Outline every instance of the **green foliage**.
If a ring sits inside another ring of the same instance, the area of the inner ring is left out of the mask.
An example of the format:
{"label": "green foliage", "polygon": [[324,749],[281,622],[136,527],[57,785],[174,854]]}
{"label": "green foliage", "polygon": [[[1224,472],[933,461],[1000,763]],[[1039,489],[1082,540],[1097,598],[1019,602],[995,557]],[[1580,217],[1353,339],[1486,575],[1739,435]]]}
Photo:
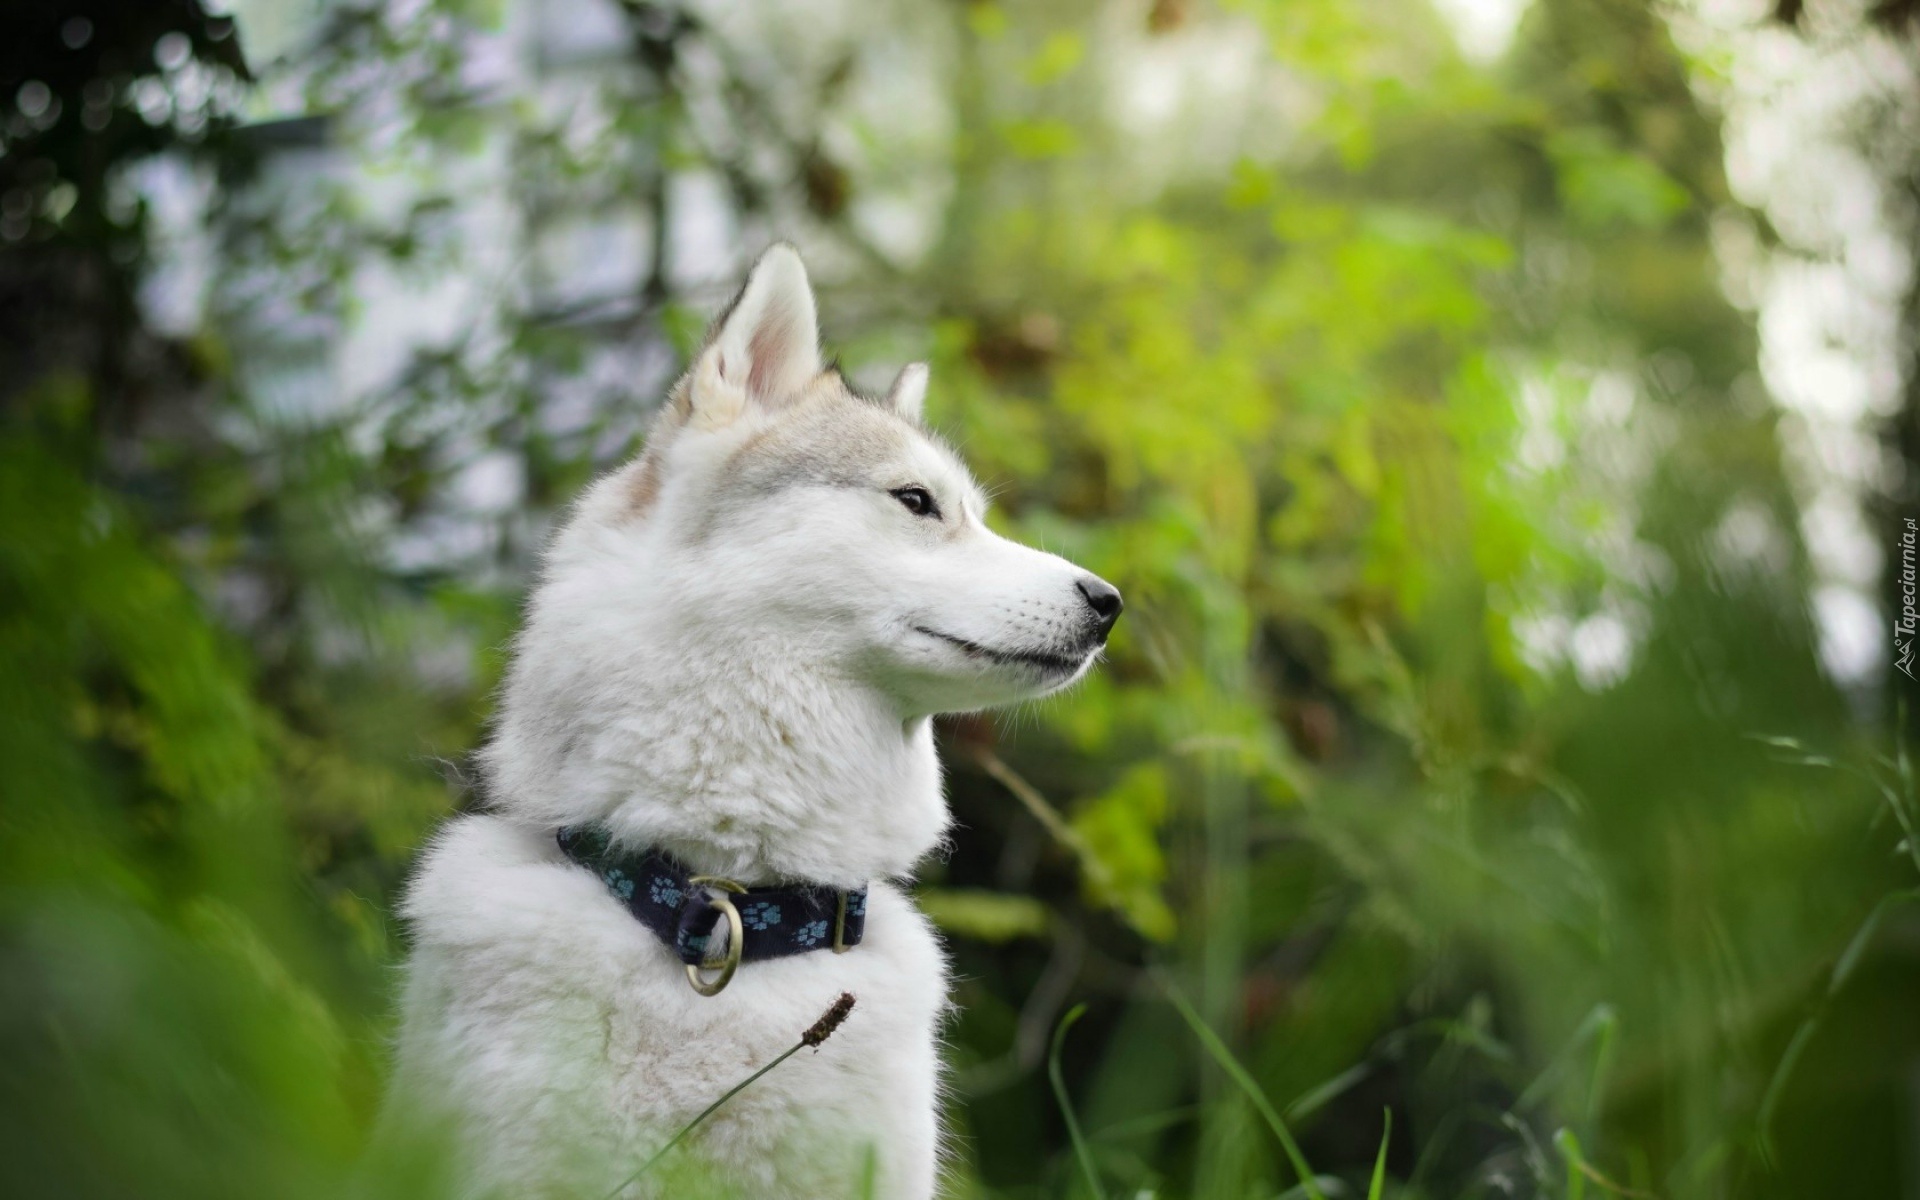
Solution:
{"label": "green foliage", "polygon": [[1604,132],[1580,128],[1552,135],[1546,146],[1557,170],[1564,203],[1572,219],[1599,230],[1617,222],[1646,228],[1659,228],[1690,203],[1687,191],[1644,157],[1617,150]]}
{"label": "green foliage", "polygon": [[[1085,562],[1129,597],[1107,665],[1068,698],[944,728],[959,835],[919,892],[956,956],[956,1195],[1268,1196],[1893,1195],[1912,1054],[1915,807],[1906,761],[1820,671],[1807,611],[1809,570],[1770,408],[1754,401],[1755,330],[1720,294],[1708,223],[1730,202],[1717,137],[1658,12],[1612,0],[1537,0],[1502,62],[1468,64],[1421,3],[1157,5],[1146,19],[1076,3],[873,12],[855,34],[788,30],[803,53],[759,54],[750,29],[661,5],[609,6],[626,37],[558,104],[560,77],[477,86],[483,39],[520,26],[512,5],[436,1],[340,10],[265,83],[326,117],[331,171],[279,176],[278,127],[203,138],[156,124],[132,140],[19,142],[77,189],[66,216],[42,205],[9,267],[65,322],[131,348],[120,362],[56,340],[9,364],[0,447],[0,670],[0,762],[0,1039],[10,1070],[0,1144],[20,1196],[435,1194],[430,1130],[355,1171],[381,1090],[395,896],[409,856],[454,802],[442,765],[475,745],[545,523],[596,469],[626,452],[726,286],[669,270],[684,184],[710,185],[743,244],[778,232],[819,253],[828,337],[862,376],[918,354],[934,363],[930,416],[996,491],[995,526]],[[93,148],[189,156],[221,182],[208,221],[218,258],[205,327],[179,343],[127,326],[148,255],[143,218],[91,228],[114,188],[81,170]],[[468,309],[365,390],[298,405],[332,339],[364,337],[381,279]],[[644,275],[620,296],[571,295],[547,241],[647,235]],[[908,136],[877,112],[905,48],[942,117]],[[1158,127],[1121,102],[1156,71],[1181,73],[1200,110]],[[466,223],[480,179],[526,238],[504,258]],[[461,507],[468,470],[505,464],[522,484],[509,510]],[[145,23],[127,23],[116,97],[156,75]],[[871,215],[908,208],[930,227],[921,252],[891,250]],[[1741,560],[1720,533],[1733,516],[1765,528],[1773,553]],[[1199,86],[1255,41],[1232,105]],[[223,62],[225,39],[195,28],[195,55]]]}
{"label": "green foliage", "polygon": [[922,889],[915,895],[919,906],[938,927],[950,935],[990,942],[1004,942],[1018,938],[1043,936],[1047,930],[1049,911],[1045,905],[1030,897],[979,889]]}
{"label": "green foliage", "polygon": [[1072,824],[1090,853],[1105,869],[1102,875],[1085,880],[1097,901],[1117,907],[1143,936],[1166,942],[1175,933],[1175,918],[1161,895],[1167,870],[1159,839],[1168,808],[1166,772],[1156,763],[1133,768],[1107,793],[1087,800],[1075,812]]}
{"label": "green foliage", "polygon": [[1064,1014],[1054,1030],[1048,1057],[1048,1075],[1088,1191],[1097,1200],[1105,1200],[1105,1193],[1086,1141],[1082,1134],[1064,1083],[1060,1062],[1062,1049],[1067,1032],[1085,1013],[1085,1005],[1077,1005]]}

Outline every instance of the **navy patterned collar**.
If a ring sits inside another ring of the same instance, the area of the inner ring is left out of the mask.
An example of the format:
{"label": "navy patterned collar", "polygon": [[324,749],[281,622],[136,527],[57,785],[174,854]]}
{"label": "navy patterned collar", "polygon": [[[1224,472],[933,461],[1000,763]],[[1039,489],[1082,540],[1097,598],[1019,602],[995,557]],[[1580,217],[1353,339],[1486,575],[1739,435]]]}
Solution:
{"label": "navy patterned collar", "polygon": [[[594,873],[618,902],[689,964],[699,964],[706,958],[709,941],[723,913],[708,902],[708,885],[694,882],[688,869],[661,850],[616,850],[604,826],[564,826],[557,833],[558,846],[569,859]],[[731,897],[739,913],[744,934],[740,960],[745,962],[791,955],[818,949],[846,950],[863,938],[868,888],[847,891],[804,884],[789,886],[749,888]]]}

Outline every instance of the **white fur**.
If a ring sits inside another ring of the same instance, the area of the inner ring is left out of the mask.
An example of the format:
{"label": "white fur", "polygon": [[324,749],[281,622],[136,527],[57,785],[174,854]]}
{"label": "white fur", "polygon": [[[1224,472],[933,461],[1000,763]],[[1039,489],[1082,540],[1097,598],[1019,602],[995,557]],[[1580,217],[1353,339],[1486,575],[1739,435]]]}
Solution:
{"label": "white fur", "polygon": [[[934,932],[896,884],[940,841],[948,821],[929,716],[1026,698],[1070,684],[1094,662],[1105,634],[1078,588],[1092,578],[1065,561],[999,538],[981,524],[983,499],[955,457],[917,427],[926,369],[909,367],[883,403],[860,400],[819,366],[813,302],[799,258],[782,246],[768,253],[680,387],[642,457],[591,488],[549,551],[483,760],[490,812],[454,819],[428,849],[403,906],[415,936],[404,999],[394,1112],[429,1113],[452,1124],[470,1195],[603,1195],[698,1111],[788,1046],[845,990],[859,998],[854,1014],[821,1050],[799,1054],[724,1107],[676,1156],[753,1197],[848,1195],[872,1153],[879,1197],[930,1197],[937,1173],[937,1026],[946,1003],[945,965]],[[695,870],[752,884],[800,880],[872,888],[864,943],[844,954],[818,952],[746,964],[718,997],[696,995],[676,957],[553,844],[558,825],[603,820],[623,844],[664,848]],[[933,496],[940,514],[916,516],[897,493],[916,486]]]}
{"label": "white fur", "polygon": [[887,402],[903,419],[917,424],[921,421],[925,397],[930,377],[929,367],[923,363],[912,363],[903,368],[888,392]]}

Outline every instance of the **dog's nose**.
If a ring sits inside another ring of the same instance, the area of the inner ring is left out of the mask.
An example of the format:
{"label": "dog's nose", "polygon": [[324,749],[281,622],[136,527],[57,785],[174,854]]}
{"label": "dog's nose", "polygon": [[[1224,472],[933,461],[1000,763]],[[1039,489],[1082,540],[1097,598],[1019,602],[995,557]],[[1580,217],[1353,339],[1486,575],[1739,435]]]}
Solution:
{"label": "dog's nose", "polygon": [[1096,616],[1100,637],[1105,638],[1116,622],[1124,606],[1121,593],[1111,585],[1095,576],[1085,576],[1076,583],[1086,603]]}

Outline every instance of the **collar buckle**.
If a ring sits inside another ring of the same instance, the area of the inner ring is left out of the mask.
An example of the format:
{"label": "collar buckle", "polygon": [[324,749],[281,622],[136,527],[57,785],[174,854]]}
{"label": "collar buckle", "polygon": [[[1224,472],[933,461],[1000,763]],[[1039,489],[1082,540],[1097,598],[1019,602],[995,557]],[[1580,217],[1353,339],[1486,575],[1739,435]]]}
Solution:
{"label": "collar buckle", "polygon": [[558,828],[555,836],[562,855],[597,878],[615,903],[651,932],[687,967],[690,985],[703,995],[713,995],[727,987],[741,962],[784,957],[819,949],[843,953],[863,942],[869,888],[845,890],[823,884],[800,882],[749,888],[730,878],[694,875],[664,850],[618,848],[605,825],[590,824]]}
{"label": "collar buckle", "polygon": [[[705,959],[698,963],[687,963],[685,967],[690,986],[700,995],[711,997],[725,989],[734,977],[742,958],[745,930],[741,916],[730,895],[745,895],[748,889],[737,882],[717,877],[696,875],[689,878],[689,884],[704,887],[707,893],[706,903],[720,912],[727,923],[728,939],[726,954],[719,959]],[[716,970],[720,973],[710,981],[701,977],[704,970]]]}

